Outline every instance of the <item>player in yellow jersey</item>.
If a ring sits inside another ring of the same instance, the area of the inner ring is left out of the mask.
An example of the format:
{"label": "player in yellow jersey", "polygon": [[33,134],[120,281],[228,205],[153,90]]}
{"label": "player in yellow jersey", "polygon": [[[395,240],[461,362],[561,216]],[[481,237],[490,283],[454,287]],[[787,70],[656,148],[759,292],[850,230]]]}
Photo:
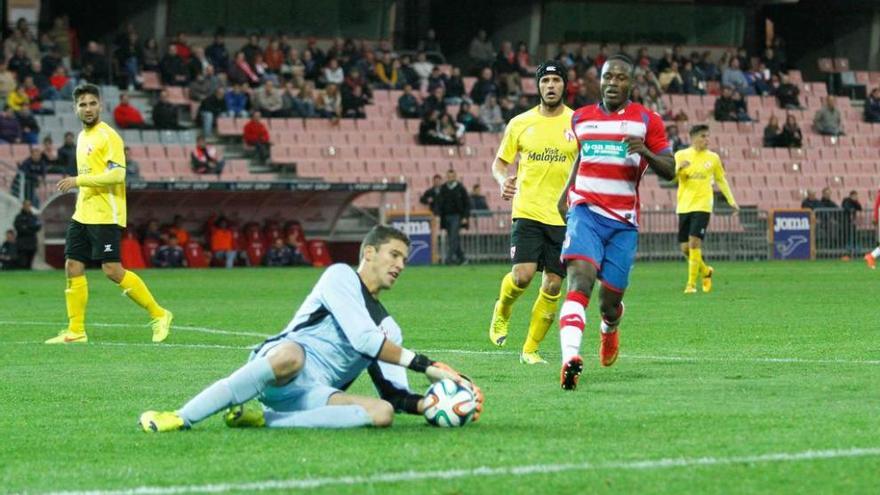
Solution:
{"label": "player in yellow jersey", "polygon": [[169,335],[173,314],[159,306],[140,277],[121,266],[119,250],[122,230],[126,225],[125,159],[122,140],[116,131],[100,120],[101,104],[99,88],[91,84],[81,84],[73,92],[76,113],[84,127],[78,136],[76,153],[78,175],[60,180],[57,187],[62,194],[78,187],[76,208],[67,229],[65,243],[65,268],[67,280],[65,295],[69,324],[57,336],[46,341],[47,344],[85,343],[88,339],[85,330],[85,314],[88,297],[88,288],[85,272],[86,262],[100,261],[105,275],[122,289],[123,293],[147,311],[152,319],[152,341],[161,342]]}
{"label": "player in yellow jersey", "polygon": [[[577,143],[571,128],[572,110],[563,104],[566,82],[566,69],[560,62],[548,61],[538,68],[536,74],[540,97],[540,105],[513,118],[507,126],[493,165],[493,174],[501,189],[502,199],[513,200],[511,246],[512,270],[502,280],[499,298],[495,304],[489,331],[490,342],[500,347],[506,344],[510,317],[513,304],[526,289],[537,272],[544,272],[538,297],[533,306],[527,337],[521,353],[521,362],[529,364],[547,363],[537,351],[555,317],[565,270],[560,259],[561,250],[565,235],[565,222],[558,212],[557,201],[566,184],[571,164],[577,155]],[[515,174],[507,175],[518,154],[519,158]]]}
{"label": "player in yellow jersey", "polygon": [[702,241],[705,235],[713,208],[713,179],[731,207],[738,212],[739,208],[726,180],[723,166],[719,156],[708,149],[709,129],[707,125],[695,125],[690,129],[691,147],[675,153],[676,177],[678,182],[677,209],[679,220],[678,240],[682,251],[688,260],[688,277],[684,294],[696,293],[696,283],[698,275],[702,277],[702,292],[710,292],[712,288],[712,277],[714,269],[706,264],[702,257]]}

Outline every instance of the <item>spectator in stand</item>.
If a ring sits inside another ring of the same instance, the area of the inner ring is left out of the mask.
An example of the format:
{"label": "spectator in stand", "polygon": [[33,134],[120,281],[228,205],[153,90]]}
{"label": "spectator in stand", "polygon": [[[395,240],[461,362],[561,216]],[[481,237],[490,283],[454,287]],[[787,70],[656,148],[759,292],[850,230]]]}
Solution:
{"label": "spectator in stand", "polygon": [[744,73],[740,68],[740,62],[738,58],[735,57],[731,59],[727,68],[723,70],[721,78],[722,85],[727,85],[744,95],[750,95],[754,94],[754,90],[750,85]]}
{"label": "spectator in stand", "polygon": [[[45,53],[40,61],[42,66],[42,71],[45,76],[50,77],[58,67],[64,66],[64,62],[59,50],[57,47],[54,46]],[[139,52],[143,51],[139,48],[138,53],[139,61],[141,56]]]}
{"label": "spectator in stand", "polygon": [[820,203],[816,196],[816,192],[812,190],[808,190],[806,194],[806,198],[801,202],[801,208],[805,209],[809,209],[813,210],[819,207]]}
{"label": "spectator in stand", "polygon": [[353,92],[355,87],[359,87],[361,91],[362,96],[367,99],[367,104],[372,103],[372,91],[366,79],[360,69],[356,67],[352,67],[348,72],[344,79],[344,83],[341,87],[343,96],[347,93]]}
{"label": "spectator in stand", "polygon": [[17,118],[15,116],[8,108],[0,113],[0,143],[7,144],[20,143],[22,136],[22,130]]}
{"label": "spectator in stand", "polygon": [[[48,77],[41,71],[41,62],[37,61],[34,64],[35,72],[31,75],[33,88],[35,88],[34,95],[37,101],[49,100],[52,101],[59,99],[59,93],[51,84]],[[25,84],[26,92],[29,88],[28,83],[26,79]],[[32,103],[35,98],[32,96]]]}
{"label": "spectator in stand", "polygon": [[[665,120],[670,120],[671,114],[665,103],[661,94],[655,86],[649,86],[647,94],[643,97],[643,105],[649,109],[655,112]],[[674,61],[673,66],[677,63]]]}
{"label": "spectator in stand", "polygon": [[471,104],[467,101],[463,101],[460,105],[458,113],[456,117],[456,122],[464,126],[466,132],[486,132],[487,128],[471,110],[472,109]]}
{"label": "spectator in stand", "polygon": [[55,149],[53,140],[51,135],[47,135],[42,139],[41,158],[47,165],[47,173],[52,174],[64,174],[64,167],[61,166],[59,162],[57,150]]}
{"label": "spectator in stand", "polygon": [[303,78],[309,81],[317,82],[320,76],[321,67],[314,55],[313,51],[308,49],[303,51],[301,60],[303,65]]}
{"label": "spectator in stand", "polygon": [[137,181],[142,180],[140,173],[140,163],[136,160],[131,158],[131,148],[128,146],[124,146],[124,154],[126,162],[125,172],[126,181]]}
{"label": "spectator in stand", "polygon": [[285,244],[283,239],[279,237],[274,239],[272,246],[268,250],[265,256],[264,262],[266,266],[292,266],[305,264],[298,252],[293,248]]}
{"label": "spectator in stand", "polygon": [[305,65],[300,56],[299,51],[295,48],[290,48],[288,51],[280,70],[280,75],[287,81],[292,81],[295,87],[300,87],[305,78]]}
{"label": "spectator in stand", "polygon": [[333,58],[328,61],[322,72],[322,76],[321,80],[325,86],[331,84],[338,86],[344,82],[345,77],[343,68],[340,66],[339,61],[335,58]]}
{"label": "spectator in stand", "polygon": [[154,127],[159,130],[179,130],[181,127],[178,122],[178,108],[169,101],[169,96],[167,90],[160,91],[160,98],[154,106],[152,112],[152,116]]}
{"label": "spectator in stand", "polygon": [[247,60],[243,50],[236,53],[233,63],[228,70],[227,76],[230,83],[234,85],[248,85],[251,87],[258,87],[261,81],[259,76]]}
{"label": "spectator in stand", "polygon": [[630,101],[641,104],[644,104],[644,100],[639,86],[634,86],[631,90],[630,97]]}
{"label": "spectator in stand", "polygon": [[784,71],[784,67],[780,60],[776,57],[776,53],[772,47],[765,48],[764,54],[762,58],[762,62],[772,75],[779,74]]}
{"label": "spectator in stand", "polygon": [[241,48],[241,52],[244,55],[247,62],[252,65],[255,63],[257,54],[262,54],[263,50],[260,45],[260,38],[258,34],[251,34],[248,38],[248,42]]}
{"label": "spectator in stand", "polygon": [[51,77],[48,79],[53,89],[57,92],[58,98],[67,100],[72,98],[73,85],[73,81],[68,77],[66,68],[62,66],[58,66],[55,70]]}
{"label": "spectator in stand", "polygon": [[453,137],[455,144],[462,144],[465,131],[465,126],[456,122],[448,113],[444,112],[439,114],[439,126],[440,130],[444,135]]}
{"label": "spectator in stand", "polygon": [[437,205],[438,207],[437,199],[439,196],[443,183],[442,175],[435,174],[432,179],[432,187],[424,191],[420,198],[420,203],[426,206],[436,215],[438,215]]}
{"label": "spectator in stand", "polygon": [[481,71],[479,79],[475,83],[470,92],[470,97],[474,104],[481,105],[485,102],[487,96],[491,94],[496,96],[500,94],[499,89],[493,79],[493,73],[491,68],[486,67]]}
{"label": "spectator in stand", "polygon": [[794,115],[792,114],[786,114],[786,121],[777,140],[778,146],[792,148],[801,148],[803,139],[801,130]]}
{"label": "spectator in stand", "polygon": [[499,99],[498,103],[501,110],[502,118],[505,124],[506,125],[514,116],[518,115],[517,106],[509,97],[505,96]]}
{"label": "spectator in stand", "polygon": [[717,65],[712,60],[712,56],[710,51],[706,50],[700,56],[699,61],[696,65],[696,68],[700,70],[707,81],[716,81],[720,79],[720,73]]}
{"label": "spectator in stand", "polygon": [[399,77],[403,84],[410,84],[415,88],[421,88],[421,84],[419,76],[412,66],[411,57],[408,55],[404,55],[400,57],[400,66],[398,70],[400,75]]}
{"label": "spectator in stand", "polygon": [[[198,103],[214,93],[215,90],[221,85],[219,80],[214,73],[213,66],[208,65],[192,79],[189,85],[189,99],[191,102]],[[195,55],[190,61],[198,60]],[[196,52],[201,49],[197,48]]]}
{"label": "spectator in stand", "polygon": [[470,197],[470,209],[472,214],[484,214],[489,212],[489,207],[485,196],[481,192],[481,185],[478,183],[473,185]]}
{"label": "spectator in stand", "polygon": [[149,240],[161,242],[162,238],[162,234],[158,220],[154,219],[150,219],[143,229],[141,239],[144,243]]}
{"label": "spectator in stand", "polygon": [[192,50],[183,32],[178,32],[173,42],[168,46],[173,46],[175,49],[175,53],[180,56],[184,63],[188,62],[192,55]]}
{"label": "spectator in stand", "polygon": [[821,192],[821,197],[819,201],[818,208],[824,208],[835,209],[839,206],[833,201],[832,196],[832,192],[830,187],[824,187]]}
{"label": "spectator in stand", "polygon": [[139,84],[140,78],[140,69],[143,58],[143,50],[140,45],[137,32],[132,31],[124,35],[124,42],[116,49],[115,54],[116,62],[119,70],[120,82],[123,87],[127,87],[132,89]]}
{"label": "spectator in stand", "polygon": [[317,116],[315,90],[313,81],[306,80],[302,84],[293,102],[295,115],[304,118],[313,118]]}
{"label": "spectator in stand", "polygon": [[734,97],[734,91],[732,87],[723,85],[721,94],[716,100],[714,110],[714,116],[717,121],[722,122],[728,122],[749,121],[750,119]]}
{"label": "spectator in stand", "polygon": [[684,141],[680,135],[678,125],[673,124],[666,127],[666,132],[668,141],[673,150],[673,153],[686,148],[690,145]]}
{"label": "spectator in stand", "polygon": [[836,100],[834,96],[828,95],[825,100],[825,104],[816,114],[813,122],[814,130],[822,135],[835,136],[839,136],[844,134],[842,123],[842,119],[840,111],[836,107]]}
{"label": "spectator in stand", "polygon": [[261,120],[261,113],[258,111],[254,111],[250,119],[244,127],[243,132],[243,141],[246,147],[254,149],[257,157],[264,164],[268,161],[270,154],[270,138],[268,130]]}
{"label": "spectator in stand", "polygon": [[465,97],[465,88],[461,73],[461,69],[458,67],[452,67],[450,76],[446,81],[446,101],[447,105],[459,105]]}
{"label": "spectator in stand", "polygon": [[413,69],[418,76],[420,85],[426,84],[435,65],[427,59],[427,55],[423,52],[419,52],[417,55],[416,60],[412,65]]}
{"label": "spectator in stand", "polygon": [[285,58],[284,52],[281,50],[279,42],[275,39],[271,39],[263,54],[263,59],[269,72],[276,74],[280,74],[281,67],[284,62]]}
{"label": "spectator in stand", "polygon": [[71,176],[77,175],[76,154],[76,143],[74,133],[67,131],[64,135],[64,143],[58,150],[58,162],[63,168],[64,175]]}
{"label": "spectator in stand", "polygon": [[43,160],[41,151],[37,146],[30,149],[30,156],[21,162],[18,167],[20,174],[16,176],[15,181],[19,182],[19,188],[21,188],[20,182],[22,175],[25,181],[24,188],[24,198],[30,201],[35,207],[39,207],[39,199],[36,193],[39,184],[45,181],[45,177],[47,170],[47,165]]}
{"label": "spectator in stand", "polygon": [[376,63],[374,75],[377,81],[377,87],[381,89],[400,89],[400,84],[398,71],[390,52],[384,52],[379,62]]}
{"label": "spectator in stand", "polygon": [[426,114],[433,110],[437,110],[439,114],[446,113],[445,95],[445,91],[443,87],[437,87],[424,101],[422,105],[422,114]]}
{"label": "spectator in stand", "polygon": [[[230,270],[234,266],[238,253],[234,245],[234,236],[233,232],[229,227],[228,221],[224,217],[220,217],[217,221],[212,230],[210,240],[210,244],[211,250],[215,259],[225,262],[225,267]],[[258,115],[257,111],[254,115]]]}
{"label": "spectator in stand", "polygon": [[880,88],[874,88],[871,92],[865,103],[864,116],[865,121],[869,123],[880,123]]}
{"label": "spectator in stand", "polygon": [[366,118],[366,105],[369,104],[369,99],[363,93],[363,86],[353,86],[351,90],[343,92],[342,99],[342,108],[343,116],[349,118],[363,119]]}
{"label": "spectator in stand", "polygon": [[595,65],[597,69],[601,69],[608,57],[608,44],[604,43],[600,45],[599,50],[597,55],[594,59]]}
{"label": "spectator in stand", "polygon": [[22,204],[22,208],[15,218],[13,223],[16,233],[16,245],[18,260],[18,267],[27,270],[31,270],[34,257],[37,250],[37,233],[42,229],[42,224],[39,218],[33,211],[31,201],[25,200]]}
{"label": "spectator in stand", "polygon": [[38,122],[27,107],[14,114],[21,128],[21,139],[23,143],[34,145],[38,144],[40,129]]}
{"label": "spectator in stand", "polygon": [[679,65],[677,61],[673,60],[669,66],[661,72],[658,78],[659,83],[663,92],[670,94],[681,94],[683,90],[683,80],[679,71]]}
{"label": "spectator in stand", "polygon": [[191,153],[190,158],[192,171],[197,174],[215,174],[219,177],[222,173],[226,161],[220,158],[214,146],[207,145],[205,136],[199,135],[197,138],[195,147]]}
{"label": "spectator in stand", "polygon": [[422,108],[416,95],[413,93],[411,85],[407,84],[403,87],[403,94],[398,99],[398,112],[401,117],[407,119],[421,118],[422,114]]}
{"label": "spectator in stand", "polygon": [[443,132],[440,123],[440,116],[436,109],[426,114],[420,124],[419,135],[419,142],[423,145],[442,145],[457,144],[456,140],[454,135],[450,135]]}
{"label": "spectator in stand", "polygon": [[21,110],[30,106],[30,101],[22,85],[18,84],[14,90],[9,92],[7,96],[6,103],[7,107],[14,112],[20,112]]}
{"label": "spectator in stand", "polygon": [[503,94],[508,94],[518,95],[522,92],[521,81],[521,76],[526,71],[518,64],[516,55],[509,41],[503,41],[496,57],[494,68],[502,90]]}
{"label": "spectator in stand", "polygon": [[130,104],[128,93],[121,93],[119,103],[113,111],[114,119],[118,127],[122,129],[144,129],[148,127],[145,122],[143,116],[137,108]]}
{"label": "spectator in stand", "polygon": [[222,30],[215,31],[213,38],[213,42],[205,49],[205,54],[209,62],[215,67],[218,72],[223,73],[227,72],[229,65],[229,54],[224,42]]}
{"label": "spectator in stand", "polygon": [[733,91],[732,96],[736,106],[737,114],[741,120],[739,121],[747,122],[752,120],[748,113],[747,103],[744,97],[741,93],[737,91]]}
{"label": "spectator in stand", "polygon": [[435,65],[432,70],[427,80],[427,88],[428,92],[433,92],[434,88],[441,87],[446,89],[448,78],[442,71],[441,73],[440,67]]}
{"label": "spectator in stand", "polygon": [[789,76],[785,74],[782,74],[780,84],[775,90],[775,95],[779,104],[780,108],[787,109],[802,109],[799,100],[799,88],[790,82]]}
{"label": "spectator in stand", "polygon": [[28,75],[32,73],[32,59],[26,55],[23,47],[20,45],[15,48],[13,56],[7,62],[9,69],[17,75],[17,80],[20,82]]}
{"label": "spectator in stand", "polygon": [[527,95],[520,95],[516,105],[516,115],[523,113],[533,108],[534,106]]}
{"label": "spectator in stand", "polygon": [[176,45],[171,44],[168,48],[166,55],[162,59],[160,63],[160,68],[162,81],[165,85],[182,86],[187,86],[189,82],[189,73],[184,60],[178,53]]}
{"label": "spectator in stand", "polygon": [[816,231],[816,243],[820,246],[825,248],[832,247],[832,241],[838,231],[839,226],[838,219],[839,219],[838,206],[831,198],[832,194],[830,187],[826,187],[822,189],[821,196],[816,209],[815,215],[817,227]]}
{"label": "spectator in stand", "polygon": [[5,101],[7,98],[9,93],[15,90],[17,84],[15,74],[11,71],[10,71],[5,63],[0,63],[0,98]]}
{"label": "spectator in stand", "polygon": [[496,54],[492,43],[488,38],[486,31],[482,29],[480,29],[475,37],[471,41],[468,52],[471,59],[477,68],[482,68],[491,65],[495,58]]}
{"label": "spectator in stand", "polygon": [[342,101],[340,92],[336,84],[328,84],[324,90],[318,93],[316,101],[316,111],[320,117],[330,119],[336,121],[341,118],[342,112]]}
{"label": "spectator in stand", "polygon": [[682,82],[682,92],[685,94],[705,94],[705,90],[706,82],[704,76],[700,70],[695,67],[692,61],[686,60],[681,73]]}
{"label": "spectator in stand", "polygon": [[581,84],[585,89],[586,100],[591,104],[598,102],[600,97],[600,85],[598,77],[598,71],[593,65],[587,69],[581,82]]}
{"label": "spectator in stand", "polygon": [[670,67],[675,60],[673,54],[673,48],[665,48],[663,57],[658,60],[656,64],[656,70],[659,74],[663,72]]}
{"label": "spectator in stand", "polygon": [[257,86],[258,86],[268,80],[272,80],[273,82],[277,82],[277,77],[269,71],[267,66],[264,62],[262,52],[255,55],[255,59],[252,65],[253,70],[256,75],[258,79]]}
{"label": "spectator in stand", "polygon": [[531,59],[527,44],[523,41],[519,41],[517,45],[516,56],[516,60],[519,67],[525,70],[532,66]]}
{"label": "spectator in stand", "polygon": [[426,32],[425,38],[419,41],[418,45],[418,49],[422,51],[429,52],[435,52],[440,53],[442,52],[441,47],[439,43],[436,38],[436,33],[433,28],[429,28]]}
{"label": "spectator in stand", "polygon": [[158,44],[155,38],[150,38],[144,43],[142,67],[144,71],[161,71],[160,62],[160,53]]}
{"label": "spectator in stand", "polygon": [[464,186],[459,182],[455,171],[451,168],[447,173],[447,182],[443,185],[437,198],[437,208],[441,221],[441,228],[447,231],[447,248],[445,264],[463,264],[467,261],[460,243],[460,229],[468,227],[470,212],[470,202],[468,193]]}
{"label": "spectator in stand", "polygon": [[226,91],[224,98],[226,107],[226,116],[233,117],[243,118],[248,116],[249,97],[245,90],[244,84],[234,84],[230,90]]}
{"label": "spectator in stand", "polygon": [[177,236],[170,236],[163,234],[163,243],[156,251],[153,257],[152,262],[153,267],[160,268],[179,268],[187,266],[183,248],[179,244]]}
{"label": "spectator in stand", "polygon": [[14,230],[8,229],[5,234],[6,235],[5,240],[0,248],[0,270],[13,270],[18,268],[18,254]]}
{"label": "spectator in stand", "polygon": [[764,129],[763,136],[763,147],[782,147],[780,141],[782,130],[780,127],[778,119],[775,115],[771,115],[767,125]]}
{"label": "spectator in stand", "polygon": [[226,101],[223,87],[217,86],[211,94],[202,100],[197,113],[197,121],[201,124],[203,135],[208,136],[213,135],[214,124],[217,118],[227,113]]}
{"label": "spectator in stand", "polygon": [[500,106],[497,103],[495,95],[489,94],[486,98],[484,103],[480,106],[479,117],[482,122],[487,128],[489,132],[499,133],[503,131],[505,125]]}
{"label": "spectator in stand", "polygon": [[281,91],[277,88],[272,80],[267,80],[263,86],[254,92],[254,100],[256,109],[260,111],[262,115],[273,118],[285,117],[283,110],[283,101]]}

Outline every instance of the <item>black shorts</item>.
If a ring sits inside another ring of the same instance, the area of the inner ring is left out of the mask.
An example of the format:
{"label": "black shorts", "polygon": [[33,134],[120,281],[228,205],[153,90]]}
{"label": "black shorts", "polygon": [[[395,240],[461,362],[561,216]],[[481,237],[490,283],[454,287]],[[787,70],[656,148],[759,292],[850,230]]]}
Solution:
{"label": "black shorts", "polygon": [[704,239],[710,218],[710,213],[706,212],[690,212],[688,213],[679,214],[679,224],[678,239],[679,243],[687,242],[689,237],[696,237],[700,239]]}
{"label": "black shorts", "polygon": [[120,262],[120,245],[123,228],[114,224],[83,224],[71,219],[67,229],[65,241],[65,258],[82,262],[87,264],[92,261],[107,262]]}
{"label": "black shorts", "polygon": [[511,257],[514,264],[527,263],[537,263],[537,271],[546,271],[564,277],[566,272],[561,260],[561,252],[566,230],[565,226],[548,225],[537,221],[521,218],[513,219],[511,238]]}

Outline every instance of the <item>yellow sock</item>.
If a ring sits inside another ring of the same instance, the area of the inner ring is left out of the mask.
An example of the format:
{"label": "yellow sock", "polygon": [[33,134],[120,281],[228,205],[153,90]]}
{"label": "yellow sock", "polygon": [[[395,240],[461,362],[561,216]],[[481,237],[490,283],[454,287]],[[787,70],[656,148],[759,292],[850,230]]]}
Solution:
{"label": "yellow sock", "polygon": [[512,307],[514,303],[525,290],[515,285],[513,278],[512,273],[507,273],[502,281],[499,298],[499,310],[503,318],[509,319],[512,311]]}
{"label": "yellow sock", "polygon": [[127,270],[119,286],[127,296],[140,306],[147,310],[151,318],[158,318],[164,316],[164,309],[160,307],[141,278],[135,273]]}
{"label": "yellow sock", "polygon": [[547,332],[555,319],[558,302],[561,297],[561,293],[554,296],[548,294],[542,290],[539,290],[539,295],[534,304],[532,309],[527,338],[523,348],[524,353],[536,352],[540,344],[545,337]]}
{"label": "yellow sock", "polygon": [[65,296],[68,318],[69,320],[68,331],[78,334],[85,334],[84,320],[88,298],[88,285],[86,276],[82,275],[67,279],[67,287],[65,291]]}
{"label": "yellow sock", "polygon": [[688,285],[691,286],[695,285],[697,277],[700,272],[700,268],[703,263],[701,253],[701,249],[691,248],[689,252],[688,273]]}

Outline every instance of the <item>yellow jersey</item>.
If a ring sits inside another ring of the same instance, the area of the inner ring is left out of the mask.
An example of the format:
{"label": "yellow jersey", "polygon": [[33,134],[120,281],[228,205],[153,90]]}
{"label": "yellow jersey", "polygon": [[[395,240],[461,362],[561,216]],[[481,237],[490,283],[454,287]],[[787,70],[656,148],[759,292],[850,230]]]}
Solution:
{"label": "yellow jersey", "polygon": [[513,199],[512,218],[527,218],[547,225],[564,226],[566,221],[558,214],[557,206],[558,200],[567,182],[570,171],[578,152],[577,141],[571,127],[572,110],[566,106],[560,115],[553,117],[547,117],[540,114],[538,106],[513,118],[508,124],[496,156],[505,162],[512,164],[519,153],[517,173],[517,192]]}
{"label": "yellow jersey", "polygon": [[712,212],[714,195],[713,188],[713,180],[731,206],[735,206],[736,202],[727,182],[720,157],[715,153],[708,150],[698,151],[691,147],[676,152],[674,156],[676,165],[676,178],[678,182],[677,203],[676,213],[703,212]]}
{"label": "yellow jersey", "polygon": [[[114,129],[102,121],[88,129],[84,129],[78,134],[76,152],[78,176],[98,175],[107,172],[111,166],[125,167],[124,145],[122,139]],[[125,182],[109,186],[101,187],[78,186],[79,190],[73,219],[84,224],[116,224],[125,228],[127,219]]]}

